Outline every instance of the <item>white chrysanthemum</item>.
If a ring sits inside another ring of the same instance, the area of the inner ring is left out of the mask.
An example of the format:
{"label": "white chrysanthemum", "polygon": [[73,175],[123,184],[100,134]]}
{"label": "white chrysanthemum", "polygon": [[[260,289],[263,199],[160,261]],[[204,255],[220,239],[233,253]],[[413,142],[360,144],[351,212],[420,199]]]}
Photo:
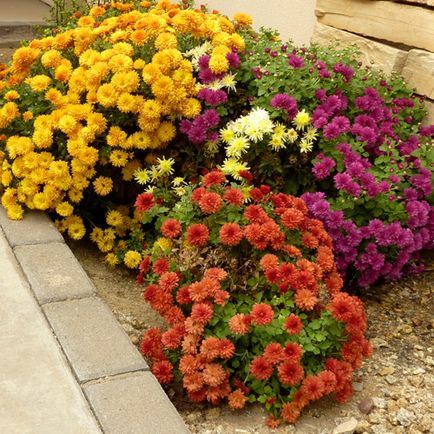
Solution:
{"label": "white chrysanthemum", "polygon": [[271,147],[274,151],[278,151],[282,149],[286,148],[283,137],[282,135],[278,135],[274,134],[272,137],[270,142],[269,143]]}
{"label": "white chrysanthemum", "polygon": [[186,192],[185,188],[181,186],[179,187],[174,188],[174,192],[179,196],[183,196]]}
{"label": "white chrysanthemum", "polygon": [[242,136],[235,136],[229,143],[229,144],[226,148],[226,152],[227,156],[237,158],[247,151],[250,145],[249,141],[244,137]]}
{"label": "white chrysanthemum", "polygon": [[165,175],[172,174],[174,170],[173,167],[175,160],[172,158],[167,159],[163,158],[158,158],[157,160],[158,166],[158,170],[161,175]]}
{"label": "white chrysanthemum", "polygon": [[221,79],[222,86],[230,90],[235,91],[236,91],[236,85],[237,83],[236,78],[236,74],[228,73]]}
{"label": "white chrysanthemum", "polygon": [[138,184],[143,185],[147,184],[150,181],[151,177],[150,172],[146,169],[139,169],[134,172],[134,178]]}
{"label": "white chrysanthemum", "polygon": [[305,128],[310,122],[310,117],[309,113],[304,110],[300,110],[295,117],[293,121],[296,128],[298,130]]}
{"label": "white chrysanthemum", "polygon": [[298,138],[298,134],[295,129],[294,129],[290,128],[292,129],[287,130],[287,138],[290,143],[294,143],[297,139]]}
{"label": "white chrysanthemum", "polygon": [[227,127],[220,130],[220,136],[223,141],[224,142],[228,144],[235,136],[235,132],[230,128],[230,125],[227,126]]}
{"label": "white chrysanthemum", "polygon": [[238,166],[239,162],[236,158],[228,158],[224,160],[223,164],[220,168],[224,174],[229,175],[233,175],[231,174],[236,173],[236,170]]}
{"label": "white chrysanthemum", "polygon": [[179,187],[185,184],[185,179],[182,177],[175,177],[172,181],[172,185],[175,187]]}
{"label": "white chrysanthemum", "polygon": [[161,176],[161,174],[157,165],[155,165],[150,168],[150,176],[152,180],[153,181],[154,181],[158,180]]}
{"label": "white chrysanthemum", "polygon": [[311,151],[313,147],[313,143],[310,141],[306,140],[303,138],[300,143],[300,152],[302,153],[306,153]]}
{"label": "white chrysanthemum", "polygon": [[317,129],[313,127],[307,129],[304,136],[306,140],[311,141],[315,140],[317,137]]}
{"label": "white chrysanthemum", "polygon": [[154,193],[154,192],[156,188],[156,186],[151,185],[153,186],[148,186],[145,191],[147,193]]}

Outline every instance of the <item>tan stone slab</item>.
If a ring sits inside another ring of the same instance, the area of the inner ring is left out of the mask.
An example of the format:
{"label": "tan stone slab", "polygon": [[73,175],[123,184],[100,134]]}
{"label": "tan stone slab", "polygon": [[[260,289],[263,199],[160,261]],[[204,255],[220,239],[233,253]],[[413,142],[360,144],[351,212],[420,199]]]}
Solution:
{"label": "tan stone slab", "polygon": [[153,375],[148,372],[139,372],[108,378],[99,382],[85,384],[84,390],[105,433],[113,434],[188,434],[189,432],[176,410]]}
{"label": "tan stone slab", "polygon": [[430,53],[426,51],[414,49],[415,50],[410,50],[405,64],[402,73],[409,86],[414,87],[419,94],[426,96],[434,100],[434,53]]}
{"label": "tan stone slab", "polygon": [[[434,0],[406,0],[406,3],[413,3],[419,5],[434,6]],[[388,1],[392,1],[399,2],[402,0],[385,0]],[[373,1],[379,1],[377,0],[370,0]]]}
{"label": "tan stone slab", "polygon": [[434,10],[426,8],[386,1],[346,0],[318,0],[316,12],[319,22],[341,29],[387,41],[404,44],[413,47],[425,49],[434,52]]}
{"label": "tan stone slab", "polygon": [[72,298],[80,298],[93,295],[95,291],[95,287],[67,245],[63,243],[53,243],[46,244],[24,245],[15,247],[14,251],[31,286],[39,303],[44,303]]}
{"label": "tan stone slab", "polygon": [[0,228],[0,404],[0,434],[96,434],[101,432],[84,396],[71,371],[40,309],[32,295],[3,233]]}
{"label": "tan stone slab", "polygon": [[425,125],[434,125],[434,101],[426,100],[425,103],[426,109],[427,107],[428,112],[427,116],[425,118],[422,123]]}
{"label": "tan stone slab", "polygon": [[84,299],[45,304],[43,308],[48,319],[78,379],[83,382],[107,376],[133,371],[148,369],[146,362],[131,342],[105,303],[98,298],[84,298]]}
{"label": "tan stone slab", "polygon": [[9,242],[12,247],[31,244],[40,244],[56,242],[62,243],[64,241],[62,236],[53,223],[46,214],[40,211],[30,211],[25,213],[23,220],[10,220],[7,216],[6,212],[2,205],[0,205],[0,226],[2,227]]}
{"label": "tan stone slab", "polygon": [[321,45],[328,45],[337,42],[339,46],[344,47],[355,45],[361,53],[360,60],[365,64],[374,66],[375,68],[383,70],[387,74],[394,72],[401,72],[407,57],[407,52],[399,49],[394,48],[382,43],[376,42],[349,32],[337,29],[320,23],[316,23],[311,42]]}

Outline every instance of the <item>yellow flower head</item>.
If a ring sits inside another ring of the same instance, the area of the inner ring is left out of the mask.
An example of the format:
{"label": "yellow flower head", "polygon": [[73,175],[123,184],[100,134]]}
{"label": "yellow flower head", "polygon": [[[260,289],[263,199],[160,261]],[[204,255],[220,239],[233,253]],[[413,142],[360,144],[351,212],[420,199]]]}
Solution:
{"label": "yellow flower head", "polygon": [[115,210],[110,210],[107,215],[106,217],[106,221],[108,225],[113,226],[117,226],[122,225],[123,221],[123,217],[121,213],[119,211]]}
{"label": "yellow flower head", "polygon": [[238,12],[234,14],[233,18],[235,22],[239,25],[243,25],[247,26],[252,24],[253,21],[251,16],[245,13],[239,12]]}
{"label": "yellow flower head", "polygon": [[218,74],[228,71],[229,67],[229,62],[225,55],[221,54],[213,54],[210,59],[209,63],[209,67],[213,73]]}
{"label": "yellow flower head", "polygon": [[30,86],[33,91],[38,92],[42,91],[47,89],[51,82],[51,78],[45,75],[37,75],[30,78],[26,79],[26,83]]}
{"label": "yellow flower head", "polygon": [[124,264],[129,268],[133,269],[138,268],[141,262],[142,258],[141,254],[137,251],[129,250],[125,255],[124,260]]}
{"label": "yellow flower head", "polygon": [[310,121],[310,117],[309,113],[304,110],[300,110],[296,115],[293,121],[295,125],[298,130],[302,129],[308,125],[309,125]]}
{"label": "yellow flower head", "polygon": [[101,196],[105,196],[109,194],[112,190],[113,186],[113,182],[110,178],[101,176],[95,179],[93,183],[94,189],[97,194]]}

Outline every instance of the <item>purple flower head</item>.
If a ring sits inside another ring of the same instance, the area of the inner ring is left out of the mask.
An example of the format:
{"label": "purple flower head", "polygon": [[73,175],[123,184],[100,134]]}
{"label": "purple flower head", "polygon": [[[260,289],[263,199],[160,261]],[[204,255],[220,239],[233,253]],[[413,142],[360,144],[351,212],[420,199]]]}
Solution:
{"label": "purple flower head", "polygon": [[336,162],[332,159],[327,157],[323,157],[322,159],[315,163],[312,169],[312,172],[316,178],[316,179],[320,180],[324,180],[325,179],[329,176],[332,169],[336,166]]}
{"label": "purple flower head", "polygon": [[351,177],[356,178],[360,178],[365,172],[365,168],[362,163],[358,162],[353,162],[347,165],[347,172]]}
{"label": "purple flower head", "polygon": [[352,182],[352,180],[351,176],[346,173],[339,173],[334,176],[334,182],[337,189],[342,190],[347,190],[349,186]]}
{"label": "purple flower head", "polygon": [[210,128],[217,127],[220,121],[220,117],[218,113],[215,109],[208,109],[210,110],[206,110],[202,116],[202,117],[208,128]]}
{"label": "purple flower head", "polygon": [[286,94],[276,94],[271,101],[271,106],[274,108],[282,109],[286,111],[290,120],[294,118],[298,111],[296,99]]}
{"label": "purple flower head", "polygon": [[238,55],[237,52],[232,51],[226,55],[226,57],[229,62],[230,67],[237,69],[239,68],[241,63]]}
{"label": "purple flower head", "polygon": [[205,88],[204,88],[199,91],[198,96],[199,99],[203,100],[209,105],[215,106],[226,102],[228,98],[226,92],[220,89],[216,90]]}
{"label": "purple flower head", "polygon": [[210,56],[208,55],[202,55],[198,60],[198,64],[201,69],[204,69],[209,67]]}
{"label": "purple flower head", "polygon": [[350,81],[354,74],[354,72],[352,68],[347,66],[340,63],[336,64],[335,64],[333,68],[334,72],[341,74],[344,78],[345,83],[347,83]]}
{"label": "purple flower head", "polygon": [[288,64],[295,69],[298,69],[304,66],[304,61],[302,57],[299,57],[291,53],[292,54],[288,54]]}

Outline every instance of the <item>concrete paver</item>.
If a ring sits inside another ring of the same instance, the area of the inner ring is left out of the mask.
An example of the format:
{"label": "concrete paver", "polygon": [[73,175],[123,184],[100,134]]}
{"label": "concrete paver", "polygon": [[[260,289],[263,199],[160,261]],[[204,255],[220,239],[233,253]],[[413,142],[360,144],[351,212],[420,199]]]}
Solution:
{"label": "concrete paver", "polygon": [[189,432],[176,410],[153,375],[148,372],[137,372],[109,378],[103,381],[85,385],[84,390],[103,429],[106,434],[185,434]]}
{"label": "concrete paver", "polygon": [[33,290],[37,298],[40,303],[46,303],[52,301],[64,300],[68,298],[79,298],[90,296],[95,293],[95,287],[67,245],[63,243],[50,243],[46,244],[24,245],[15,247],[14,251]]}
{"label": "concrete paver", "polygon": [[1,12],[0,17],[0,22],[9,23],[20,23],[24,22],[36,24],[43,24],[45,23],[44,19],[50,16],[50,6],[39,0],[17,0],[13,1],[9,0],[0,0],[0,8]]}
{"label": "concrete paver", "polygon": [[21,272],[4,235],[0,228],[0,390],[0,433],[11,434],[94,434],[101,432],[84,396],[71,371],[54,337]]}
{"label": "concrete paver", "polygon": [[8,219],[6,212],[2,206],[0,206],[0,223],[11,246],[14,247],[19,245],[36,244],[52,242],[64,242],[63,238],[54,225],[45,213],[36,211],[32,211],[26,212],[24,220],[16,221]]}
{"label": "concrete paver", "polygon": [[46,315],[75,372],[78,379],[82,382],[100,378],[105,376],[139,370],[148,369],[147,364],[133,345],[105,303],[97,298],[85,298],[78,300],[74,300],[56,303],[50,303],[43,306]]}

